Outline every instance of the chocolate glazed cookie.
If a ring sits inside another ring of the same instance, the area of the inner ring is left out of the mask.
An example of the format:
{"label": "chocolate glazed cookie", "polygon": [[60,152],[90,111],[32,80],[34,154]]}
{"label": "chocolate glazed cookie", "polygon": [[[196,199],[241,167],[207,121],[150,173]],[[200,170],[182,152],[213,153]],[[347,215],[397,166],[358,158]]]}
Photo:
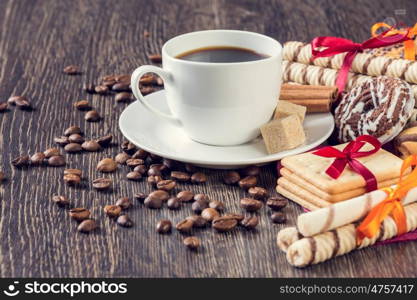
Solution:
{"label": "chocolate glazed cookie", "polygon": [[398,135],[405,126],[413,111],[415,100],[410,87],[406,82],[399,79],[385,76],[380,76],[368,80],[360,84],[353,87],[342,99],[335,112],[335,116],[338,133],[338,138],[340,142],[347,142],[353,140],[359,136],[364,134],[368,134],[378,138],[381,143],[387,143]]}

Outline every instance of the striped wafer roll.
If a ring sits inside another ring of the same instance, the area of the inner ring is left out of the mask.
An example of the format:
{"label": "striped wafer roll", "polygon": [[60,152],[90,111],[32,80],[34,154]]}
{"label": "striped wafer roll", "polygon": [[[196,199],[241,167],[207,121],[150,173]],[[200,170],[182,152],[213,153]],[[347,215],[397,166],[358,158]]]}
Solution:
{"label": "striped wafer roll", "polygon": [[[310,237],[303,238],[290,245],[287,250],[287,259],[290,264],[297,267],[302,267],[323,262],[334,257],[346,254],[353,250],[367,247],[374,244],[378,241],[386,240],[397,236],[397,227],[394,221],[391,217],[387,217],[381,225],[379,235],[371,239],[365,238],[358,247],[356,243],[356,224],[351,224],[340,227],[333,230]],[[417,203],[415,203],[404,206],[407,223],[407,232],[414,231],[417,227]]]}
{"label": "striped wafer roll", "polygon": [[287,251],[288,247],[297,241],[303,238],[303,236],[299,232],[296,227],[288,227],[279,231],[277,235],[277,244],[280,249],[285,252]]}
{"label": "striped wafer roll", "polygon": [[[359,53],[354,58],[351,69],[352,72],[371,76],[376,76],[385,75],[402,79],[410,83],[417,84],[417,61],[413,61],[404,59],[394,59],[384,56],[376,56],[366,53]],[[297,62],[305,64],[313,64],[317,66],[339,70],[341,68],[346,52],[329,57],[319,58],[311,60],[312,56],[311,45],[301,42],[291,41],[284,44],[283,53],[283,57],[285,60]]]}

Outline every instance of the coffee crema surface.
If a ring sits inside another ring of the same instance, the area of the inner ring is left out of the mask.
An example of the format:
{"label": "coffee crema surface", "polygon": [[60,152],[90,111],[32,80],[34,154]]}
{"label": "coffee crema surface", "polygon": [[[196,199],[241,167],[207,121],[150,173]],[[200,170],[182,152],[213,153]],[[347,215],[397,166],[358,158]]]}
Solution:
{"label": "coffee crema surface", "polygon": [[242,62],[255,61],[267,58],[270,56],[264,54],[258,53],[250,49],[238,47],[224,46],[213,46],[211,47],[207,47],[195,49],[185,52],[176,56],[176,58],[184,60],[197,62],[218,63],[237,63]]}

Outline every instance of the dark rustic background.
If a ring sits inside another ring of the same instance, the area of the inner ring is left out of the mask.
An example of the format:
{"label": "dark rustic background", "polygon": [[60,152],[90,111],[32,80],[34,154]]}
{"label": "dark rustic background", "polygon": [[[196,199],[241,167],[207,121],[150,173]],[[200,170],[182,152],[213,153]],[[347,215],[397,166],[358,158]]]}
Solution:
{"label": "dark rustic background", "polygon": [[[135,191],[150,192],[146,182],[134,183],[125,180],[126,168],[110,176],[119,184],[113,193],[99,193],[90,189],[77,189],[66,186],[62,179],[63,168],[38,167],[20,170],[11,167],[10,160],[20,154],[41,151],[53,145],[53,138],[60,135],[70,125],[80,125],[88,137],[96,137],[112,132],[119,144],[124,140],[118,129],[118,118],[125,105],[115,103],[114,98],[84,94],[81,88],[84,82],[95,82],[103,75],[115,73],[129,73],[140,65],[149,63],[145,54],[159,52],[163,42],[178,34],[196,30],[221,28],[248,30],[267,34],[282,42],[289,40],[308,41],[319,35],[335,35],[361,41],[368,38],[370,26],[391,16],[411,26],[417,19],[416,1],[337,1],[333,0],[309,1],[168,0],[118,1],[69,1],[0,0],[0,99],[4,102],[10,95],[23,94],[30,98],[35,106],[35,111],[27,112],[14,109],[0,115],[0,166],[9,178],[0,188],[0,277],[29,276],[52,277],[80,276],[155,277],[284,277],[385,276],[417,276],[415,257],[417,244],[412,242],[369,248],[305,269],[296,269],[290,266],[275,244],[276,233],[284,226],[270,224],[267,208],[260,213],[262,222],[255,233],[238,230],[229,234],[218,234],[210,230],[195,232],[204,242],[201,251],[193,253],[183,248],[181,236],[176,232],[168,236],[158,235],[155,231],[156,221],[164,216],[176,221],[190,214],[190,207],[177,212],[166,209],[151,211],[136,203],[130,214],[136,225],[130,229],[121,228],[103,216],[102,207],[121,196],[132,196]],[[85,235],[76,232],[76,225],[65,213],[50,202],[52,194],[67,194],[74,205],[91,208],[101,227],[95,234]],[[211,180],[206,184],[192,189],[209,194],[211,198],[225,201],[229,210],[240,211],[237,200],[245,194],[237,188],[227,188],[221,183],[222,171],[206,170]],[[119,145],[97,153],[73,155],[67,155],[68,167],[82,168],[89,181],[99,176],[95,170],[96,163],[102,158],[119,152]],[[88,98],[104,116],[104,122],[92,124],[84,122],[84,114],[72,108],[74,100]],[[273,193],[277,173],[272,165],[262,169],[261,184]],[[69,64],[81,65],[84,74],[80,76],[67,76],[62,73],[63,67]],[[301,211],[295,204],[286,208],[290,226]],[[150,32],[150,38],[142,37],[145,30]]]}

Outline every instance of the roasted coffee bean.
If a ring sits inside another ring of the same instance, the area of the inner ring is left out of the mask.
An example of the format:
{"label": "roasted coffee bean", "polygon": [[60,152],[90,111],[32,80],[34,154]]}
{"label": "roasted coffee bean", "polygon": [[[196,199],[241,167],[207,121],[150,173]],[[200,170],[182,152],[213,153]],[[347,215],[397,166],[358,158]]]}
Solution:
{"label": "roasted coffee bean", "polygon": [[205,183],[207,180],[207,178],[205,174],[200,172],[199,172],[192,174],[191,178],[191,182],[193,183],[202,184],[200,183]]}
{"label": "roasted coffee bean", "polygon": [[171,159],[163,158],[163,162],[162,163],[166,168],[171,170],[176,169],[180,167],[180,162],[176,161]]}
{"label": "roasted coffee bean", "polygon": [[149,60],[154,63],[161,63],[162,61],[162,56],[159,54],[149,54],[148,57]]}
{"label": "roasted coffee bean", "polygon": [[155,164],[156,163],[160,163],[162,161],[162,157],[161,157],[158,155],[151,153],[150,152],[148,156],[151,162],[151,163]]}
{"label": "roasted coffee bean", "polygon": [[257,178],[254,176],[247,176],[239,181],[239,186],[243,189],[248,189],[252,187],[256,186],[257,182]]}
{"label": "roasted coffee bean", "polygon": [[135,193],[133,197],[138,201],[142,203],[143,203],[145,199],[147,196],[146,194],[139,192],[140,193]]}
{"label": "roasted coffee bean", "polygon": [[134,153],[137,149],[137,147],[133,144],[127,141],[124,141],[121,146],[122,150],[128,154],[130,155]]}
{"label": "roasted coffee bean", "polygon": [[255,199],[249,198],[244,198],[240,200],[240,205],[241,207],[249,212],[251,212],[258,211],[263,205],[264,204],[260,201]]}
{"label": "roasted coffee bean", "polygon": [[159,198],[160,199],[164,202],[168,200],[170,197],[168,193],[168,192],[161,190],[156,190],[158,191],[154,191],[149,194],[149,197]]}
{"label": "roasted coffee bean", "polygon": [[140,149],[136,151],[132,156],[132,158],[136,159],[140,159],[145,160],[147,158],[148,154],[148,152],[142,149]]}
{"label": "roasted coffee bean", "polygon": [[124,210],[131,208],[133,205],[132,201],[127,197],[122,197],[118,199],[115,204],[118,205]]}
{"label": "roasted coffee bean", "polygon": [[147,95],[156,91],[155,88],[154,88],[151,86],[142,86],[141,88],[140,86],[140,91],[142,95]]}
{"label": "roasted coffee bean", "polygon": [[68,137],[64,136],[60,136],[62,137],[55,137],[54,140],[55,143],[61,146],[64,146],[68,144],[69,142]]}
{"label": "roasted coffee bean", "polygon": [[283,209],[288,203],[288,201],[286,198],[280,197],[270,197],[267,201],[267,206],[271,208],[271,209],[275,211]]}
{"label": "roasted coffee bean", "polygon": [[190,173],[194,173],[197,172],[197,167],[194,166],[194,165],[187,163],[184,166],[185,170]]}
{"label": "roasted coffee bean", "polygon": [[148,172],[148,176],[162,176],[162,172],[166,170],[166,166],[165,166],[162,164],[152,164],[149,168]]}
{"label": "roasted coffee bean", "polygon": [[0,102],[0,112],[5,112],[8,108],[8,103],[6,102]]}
{"label": "roasted coffee bean", "polygon": [[95,85],[93,84],[86,83],[85,85],[84,83],[83,90],[86,92],[90,94],[94,94],[95,92]]}
{"label": "roasted coffee bean", "polygon": [[91,141],[86,141],[81,145],[84,150],[91,152],[95,152],[100,150],[101,148],[100,144],[97,142],[93,140],[89,140]]}
{"label": "roasted coffee bean", "polygon": [[37,153],[36,153],[30,157],[30,160],[33,165],[39,165],[43,163],[45,159],[45,157],[44,153],[40,152],[39,152]]}
{"label": "roasted coffee bean", "polygon": [[94,189],[101,190],[106,190],[110,188],[112,183],[112,180],[109,178],[97,178],[92,181],[92,186]]}
{"label": "roasted coffee bean", "polygon": [[257,217],[255,216],[248,216],[240,222],[240,225],[245,228],[249,230],[253,229],[258,225],[259,221]]}
{"label": "roasted coffee bean", "polygon": [[127,153],[123,152],[122,152],[118,154],[117,154],[115,158],[115,161],[119,164],[126,164],[126,161],[131,158],[130,157]]}
{"label": "roasted coffee bean", "polygon": [[205,201],[194,201],[191,208],[192,209],[194,213],[199,214],[205,209],[208,208],[208,203]]}
{"label": "roasted coffee bean", "polygon": [[232,230],[237,226],[238,222],[236,219],[224,217],[216,217],[212,222],[212,227],[219,232],[227,232]]}
{"label": "roasted coffee bean", "polygon": [[85,141],[84,137],[83,137],[79,134],[71,134],[68,138],[69,142],[72,143],[76,143],[81,144]]}
{"label": "roasted coffee bean", "polygon": [[57,148],[50,148],[46,150],[45,150],[43,154],[45,155],[45,158],[50,158],[51,156],[55,156],[60,155],[60,150]]}
{"label": "roasted coffee bean", "polygon": [[225,218],[229,218],[237,220],[239,222],[241,222],[244,218],[245,217],[241,214],[233,213],[229,213],[221,217]]}
{"label": "roasted coffee bean", "polygon": [[116,82],[116,76],[118,75],[106,75],[101,78],[101,82],[112,81]]}
{"label": "roasted coffee bean", "polygon": [[88,209],[84,208],[73,208],[69,210],[69,216],[75,220],[80,222],[90,217],[90,212]]}
{"label": "roasted coffee bean", "polygon": [[4,172],[2,171],[0,171],[0,182],[4,181],[6,177],[5,176]]}
{"label": "roasted coffee bean", "polygon": [[189,219],[185,219],[176,224],[176,228],[179,232],[183,233],[187,233],[191,232],[191,231],[193,227],[193,221]]}
{"label": "roasted coffee bean", "polygon": [[74,107],[79,110],[83,111],[84,110],[90,110],[91,108],[91,106],[89,102],[87,101],[89,100],[79,100],[74,103]]}
{"label": "roasted coffee bean", "polygon": [[212,208],[205,208],[201,213],[201,215],[206,221],[210,222],[219,217],[220,216],[218,211]]}
{"label": "roasted coffee bean", "polygon": [[194,236],[190,236],[192,237],[188,237],[183,240],[184,245],[190,250],[195,251],[201,246],[201,242],[200,239]]}
{"label": "roasted coffee bean", "polygon": [[142,174],[138,172],[134,171],[130,171],[132,172],[127,173],[126,177],[128,180],[137,181],[141,179],[142,178]]}
{"label": "roasted coffee bean", "polygon": [[109,89],[112,88],[113,85],[117,83],[116,82],[115,75],[107,75],[109,76],[104,76],[102,79],[101,84],[104,86],[108,87]]}
{"label": "roasted coffee bean", "polygon": [[31,109],[31,105],[29,101],[25,98],[23,97],[21,97],[15,100],[15,102],[16,106],[23,110],[27,110]]}
{"label": "roasted coffee bean", "polygon": [[181,201],[176,197],[172,197],[168,199],[167,204],[168,208],[172,210],[179,209],[181,205]]}
{"label": "roasted coffee bean", "polygon": [[64,171],[64,175],[71,174],[76,175],[80,177],[82,176],[82,171],[78,169],[65,169]]}
{"label": "roasted coffee bean", "polygon": [[64,135],[68,137],[73,134],[78,134],[82,135],[82,132],[80,127],[76,126],[72,126],[68,127],[64,132]]}
{"label": "roasted coffee bean", "polygon": [[177,171],[172,171],[170,175],[171,177],[172,178],[178,181],[185,182],[189,181],[191,177],[188,173]]}
{"label": "roasted coffee bean", "polygon": [[117,219],[117,224],[123,227],[129,228],[133,226],[133,222],[128,215],[124,214],[122,215],[120,215]]}
{"label": "roasted coffee bean", "polygon": [[116,82],[125,82],[130,83],[131,78],[131,74],[118,74],[120,75],[116,75],[115,78]]}
{"label": "roasted coffee bean", "polygon": [[100,95],[104,95],[108,94],[109,90],[109,87],[106,85],[98,85],[94,87],[95,93],[99,94]]}
{"label": "roasted coffee bean", "polygon": [[194,198],[194,193],[190,191],[182,191],[177,194],[177,198],[182,202],[189,202],[193,200]]}
{"label": "roasted coffee bean", "polygon": [[93,219],[86,219],[79,224],[77,228],[78,231],[84,233],[89,233],[96,229],[98,227],[96,221]]}
{"label": "roasted coffee bean", "polygon": [[60,195],[55,195],[52,197],[52,201],[59,206],[62,207],[69,205],[69,203],[70,203],[68,198],[64,196]]}
{"label": "roasted coffee bean", "polygon": [[85,120],[89,122],[96,122],[100,121],[101,117],[99,113],[95,110],[92,110],[88,111],[85,115]]}
{"label": "roasted coffee bean", "polygon": [[83,150],[80,144],[76,143],[71,143],[67,144],[64,148],[65,151],[69,153],[78,153],[82,151]]}
{"label": "roasted coffee bean", "polygon": [[201,194],[195,194],[193,199],[195,200],[193,201],[202,201],[209,202],[209,198],[208,195],[204,194],[199,193]]}
{"label": "roasted coffee bean", "polygon": [[156,186],[158,182],[162,181],[164,179],[160,176],[148,176],[147,178],[147,182],[152,185],[155,186]]}
{"label": "roasted coffee bean", "polygon": [[238,172],[234,171],[228,171],[225,175],[223,181],[224,179],[224,183],[228,185],[232,185],[237,184],[240,180],[241,178]]}
{"label": "roasted coffee bean", "polygon": [[104,207],[104,211],[108,217],[113,218],[118,217],[120,215],[122,208],[120,206],[116,205],[107,205]]}
{"label": "roasted coffee bean", "polygon": [[137,159],[131,158],[126,161],[127,166],[128,166],[133,168],[139,165],[143,165],[144,163],[145,162],[141,159]]}
{"label": "roasted coffee bean", "polygon": [[115,101],[118,102],[128,102],[132,101],[132,95],[128,92],[119,92],[121,93],[117,93],[115,97]]}
{"label": "roasted coffee bean", "polygon": [[162,207],[163,203],[169,199],[169,195],[167,192],[159,190],[160,191],[155,191],[148,195],[148,196],[144,201],[145,206],[149,208],[158,209]]}
{"label": "roasted coffee bean", "polygon": [[63,178],[66,183],[70,185],[77,185],[81,183],[81,177],[75,174],[65,174]]}
{"label": "roasted coffee bean", "polygon": [[[117,83],[112,86],[112,90],[118,92],[127,92],[131,91],[130,84],[127,82],[120,82],[118,83]],[[129,97],[128,101],[132,100],[131,99],[131,95],[129,92]],[[117,94],[116,97],[116,101],[120,102],[117,99]]]}
{"label": "roasted coffee bean", "polygon": [[276,223],[281,224],[286,222],[286,217],[284,213],[280,212],[275,212],[271,215],[271,219],[273,223]]}
{"label": "roasted coffee bean", "polygon": [[256,199],[261,200],[265,199],[268,195],[268,194],[267,190],[261,187],[258,187],[257,186],[249,188],[248,192],[250,196]]}
{"label": "roasted coffee bean", "polygon": [[198,215],[193,215],[186,218],[187,219],[191,220],[193,223],[193,227],[196,228],[203,228],[207,226],[207,222],[202,216]]}
{"label": "roasted coffee bean", "polygon": [[156,228],[156,229],[158,233],[163,234],[170,233],[172,228],[172,224],[170,220],[166,219],[161,219],[163,220],[158,221]]}
{"label": "roasted coffee bean", "polygon": [[76,75],[81,74],[81,71],[79,67],[75,65],[70,65],[66,66],[63,70],[64,73],[68,75]]}
{"label": "roasted coffee bean", "polygon": [[65,158],[61,155],[54,155],[56,156],[51,156],[48,160],[48,165],[55,167],[63,166],[67,163],[66,162]]}
{"label": "roasted coffee bean", "polygon": [[176,187],[176,182],[173,180],[164,180],[157,182],[157,187],[159,190],[170,191]]}
{"label": "roasted coffee bean", "polygon": [[145,74],[140,78],[139,83],[143,85],[151,85],[156,84],[156,76],[154,74],[150,73],[146,74]]}
{"label": "roasted coffee bean", "polygon": [[209,207],[217,210],[218,211],[222,211],[224,210],[224,206],[223,202],[216,200],[212,200],[214,201],[209,202]]}
{"label": "roasted coffee bean", "polygon": [[260,173],[260,167],[256,166],[249,166],[241,170],[241,172],[242,176],[258,176]]}
{"label": "roasted coffee bean", "polygon": [[133,170],[135,172],[137,172],[141,174],[142,175],[146,174],[147,170],[147,167],[144,165],[140,165],[136,166]]}
{"label": "roasted coffee bean", "polygon": [[97,165],[97,170],[101,172],[107,173],[116,171],[117,169],[117,164],[113,159],[109,158],[103,158]]}
{"label": "roasted coffee bean", "polygon": [[112,134],[108,134],[108,135],[103,136],[97,139],[96,140],[97,143],[102,147],[106,147],[110,145],[112,141],[113,137]]}
{"label": "roasted coffee bean", "polygon": [[30,157],[28,155],[24,155],[16,158],[11,161],[12,165],[16,167],[23,167],[28,165],[30,161]]}

